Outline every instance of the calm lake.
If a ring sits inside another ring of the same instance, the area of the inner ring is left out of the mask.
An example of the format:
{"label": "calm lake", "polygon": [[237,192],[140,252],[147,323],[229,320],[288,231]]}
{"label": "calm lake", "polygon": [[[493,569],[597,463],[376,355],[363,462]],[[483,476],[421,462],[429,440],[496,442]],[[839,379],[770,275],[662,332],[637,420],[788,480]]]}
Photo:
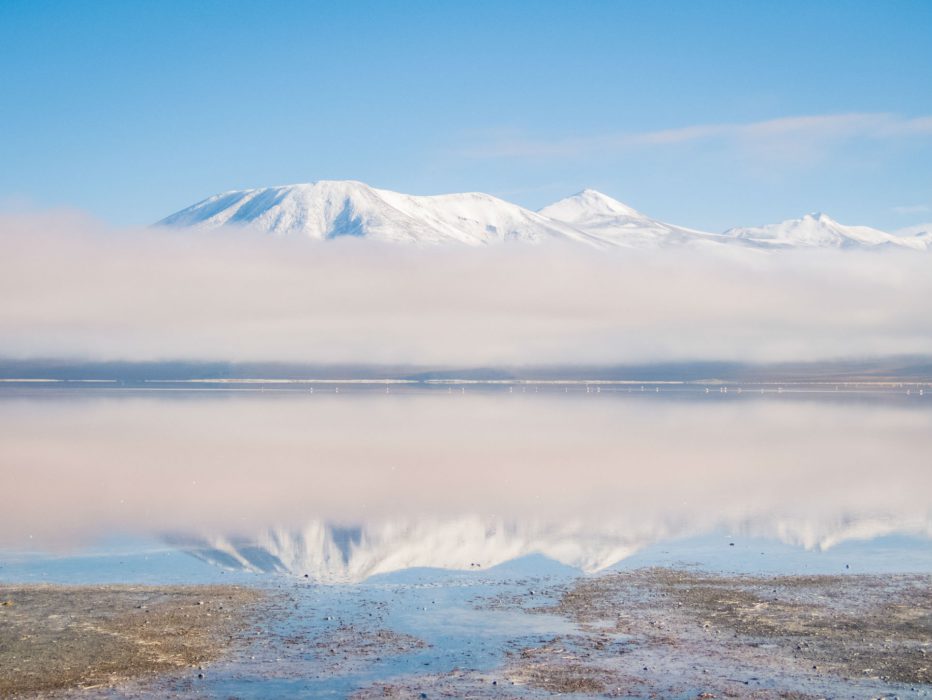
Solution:
{"label": "calm lake", "polygon": [[[932,397],[927,387],[899,385],[615,383],[265,382],[5,383],[0,389],[0,584],[8,584],[9,617],[21,609],[17,584],[154,584],[146,600],[191,619],[167,598],[167,584],[230,584],[263,591],[262,613],[245,614],[231,650],[213,663],[87,690],[87,697],[329,698],[424,697],[702,697],[756,693],[755,697],[910,697],[927,692],[922,648],[904,631],[924,609],[932,567]],[[54,609],[51,620],[97,614],[90,602]],[[209,596],[204,619],[232,613]],[[136,604],[126,619],[148,612]],[[822,615],[830,624],[805,628]],[[22,663],[11,646],[8,663]]]}
{"label": "calm lake", "polygon": [[[0,468],[6,485],[0,492],[0,544],[8,561],[0,576],[9,576],[13,562],[55,560],[91,553],[177,550],[224,570],[292,574],[325,582],[358,582],[372,576],[413,569],[478,570],[534,555],[587,573],[675,549],[685,562],[709,559],[710,567],[773,567],[766,556],[744,561],[737,556],[748,541],[765,541],[791,557],[787,568],[816,566],[855,546],[874,553],[863,561],[834,562],[863,569],[930,570],[929,538],[932,528],[932,393],[919,387],[892,385],[711,385],[668,383],[467,383],[264,382],[148,382],[130,386],[106,383],[9,383],[0,388]],[[704,550],[707,541],[726,542],[725,559]]]}

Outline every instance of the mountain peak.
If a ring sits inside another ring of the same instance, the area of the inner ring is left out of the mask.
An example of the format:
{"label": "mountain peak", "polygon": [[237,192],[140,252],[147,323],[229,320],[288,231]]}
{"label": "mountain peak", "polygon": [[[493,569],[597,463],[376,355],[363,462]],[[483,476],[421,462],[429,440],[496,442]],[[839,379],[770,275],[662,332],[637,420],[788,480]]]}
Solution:
{"label": "mountain peak", "polygon": [[428,196],[415,196],[375,188],[356,180],[321,180],[316,182],[227,192],[207,198],[160,221],[157,225],[191,227],[202,229],[229,225],[244,226],[278,236],[304,236],[319,240],[343,237],[369,238],[385,241],[420,244],[455,242],[470,245],[482,245],[510,240],[535,242],[555,238],[598,245],[599,241],[567,224],[550,220],[535,213],[487,194],[471,193]]}
{"label": "mountain peak", "polygon": [[814,211],[804,215],[800,220],[805,221],[810,221],[825,225],[837,225],[836,221],[828,215],[819,211]]}
{"label": "mountain peak", "polygon": [[647,249],[683,245],[690,246],[720,243],[719,236],[677,226],[653,219],[609,196],[594,189],[588,188],[539,210],[539,214],[558,221],[567,223],[592,235],[612,246]]}
{"label": "mountain peak", "polygon": [[617,204],[622,204],[610,196],[609,196],[593,188],[585,188],[571,197],[575,197],[602,201]]}
{"label": "mountain peak", "polygon": [[638,211],[611,197],[594,189],[587,188],[571,196],[560,200],[540,210],[541,214],[558,220],[572,223],[607,217],[643,217]]}
{"label": "mountain peak", "polygon": [[901,238],[882,231],[865,226],[853,226],[842,224],[821,212],[810,212],[800,218],[786,220],[780,223],[754,227],[741,227],[728,230],[725,235],[740,239],[759,246],[784,248],[797,247],[839,248],[889,246],[903,246],[916,249],[925,249],[925,243],[920,239]]}

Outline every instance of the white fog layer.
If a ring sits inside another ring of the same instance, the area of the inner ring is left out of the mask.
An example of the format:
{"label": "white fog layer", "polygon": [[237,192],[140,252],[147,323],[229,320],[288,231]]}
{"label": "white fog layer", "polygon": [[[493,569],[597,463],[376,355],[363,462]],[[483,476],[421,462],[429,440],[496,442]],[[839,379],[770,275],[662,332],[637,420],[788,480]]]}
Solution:
{"label": "white fog layer", "polygon": [[87,360],[212,360],[472,366],[623,363],[707,360],[762,362],[932,354],[932,255],[910,251],[764,251],[755,249],[665,250],[596,249],[574,244],[507,244],[491,247],[439,246],[420,248],[353,239],[319,242],[263,236],[240,230],[107,229],[82,217],[63,214],[0,216],[0,358],[54,357]]}

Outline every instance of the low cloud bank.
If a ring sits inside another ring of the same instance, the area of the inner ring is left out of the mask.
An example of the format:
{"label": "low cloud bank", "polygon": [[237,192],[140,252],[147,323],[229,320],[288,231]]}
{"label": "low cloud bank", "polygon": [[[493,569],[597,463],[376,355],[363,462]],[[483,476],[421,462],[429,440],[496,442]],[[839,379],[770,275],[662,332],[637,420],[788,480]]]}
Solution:
{"label": "low cloud bank", "polygon": [[932,353],[932,256],[919,253],[814,251],[767,253],[753,250],[640,252],[620,250],[599,251],[560,245],[417,249],[350,239],[323,243],[265,238],[243,231],[115,230],[75,214],[0,215],[0,356],[11,358],[63,357],[87,360],[210,360],[326,363],[495,365],[596,364],[712,360],[774,362]]}

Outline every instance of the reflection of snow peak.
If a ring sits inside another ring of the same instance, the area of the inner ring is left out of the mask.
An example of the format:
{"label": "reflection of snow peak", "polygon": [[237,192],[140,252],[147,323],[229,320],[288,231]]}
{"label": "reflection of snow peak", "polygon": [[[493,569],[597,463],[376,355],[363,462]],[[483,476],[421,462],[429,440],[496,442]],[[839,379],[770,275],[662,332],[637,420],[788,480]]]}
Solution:
{"label": "reflection of snow peak", "polygon": [[596,532],[575,526],[551,526],[505,523],[497,519],[467,517],[456,520],[389,521],[356,527],[338,527],[315,520],[298,532],[274,527],[256,538],[232,537],[175,538],[174,542],[200,558],[223,567],[256,572],[283,572],[308,576],[323,582],[360,581],[373,575],[417,567],[455,569],[486,568],[530,554],[542,554],[556,561],[588,571],[596,571],[623,559],[637,550],[643,540]]}
{"label": "reflection of snow peak", "polygon": [[[256,537],[175,537],[173,542],[201,559],[224,568],[254,572],[276,572],[307,576],[322,582],[355,582],[379,574],[419,567],[454,569],[487,568],[531,554],[540,554],[558,562],[591,573],[613,565],[653,542],[699,534],[690,522],[643,527],[594,528],[579,524],[507,523],[499,519],[469,517],[453,520],[388,521],[355,527],[338,527],[315,520],[301,530],[270,529]],[[718,527],[737,535],[770,538],[808,549],[826,549],[847,540],[866,540],[889,534],[900,533],[932,537],[932,514],[925,518],[897,519],[880,516],[792,521],[781,519],[718,523]]]}
{"label": "reflection of snow peak", "polygon": [[932,512],[925,517],[887,517],[877,516],[858,518],[839,518],[834,521],[779,521],[760,532],[755,527],[744,528],[745,534],[777,537],[782,542],[803,547],[808,550],[815,549],[823,551],[847,541],[868,540],[890,535],[901,534],[917,535],[932,538]]}

